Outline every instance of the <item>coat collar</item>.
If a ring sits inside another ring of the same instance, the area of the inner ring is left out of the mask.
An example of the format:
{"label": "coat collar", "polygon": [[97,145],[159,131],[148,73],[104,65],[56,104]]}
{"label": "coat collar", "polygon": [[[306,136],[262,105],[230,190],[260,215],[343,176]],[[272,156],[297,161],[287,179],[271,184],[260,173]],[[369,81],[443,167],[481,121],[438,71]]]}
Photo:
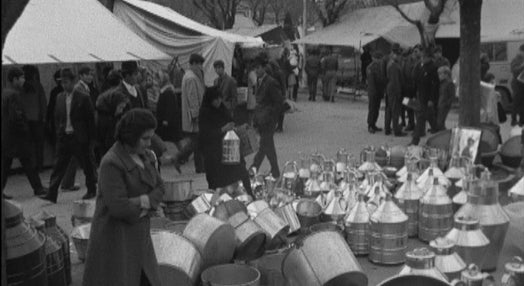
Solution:
{"label": "coat collar", "polygon": [[144,161],[144,168],[140,168],[133,160],[122,144],[120,142],[116,142],[113,147],[114,152],[120,159],[123,163],[127,171],[129,172],[136,168],[138,169],[140,180],[147,185],[151,187],[155,187],[156,182],[155,177],[156,179],[155,173],[158,172],[154,169],[152,161],[153,159],[146,155],[142,158],[146,161]]}
{"label": "coat collar", "polygon": [[137,167],[138,167],[124,147],[120,142],[116,142],[113,147],[115,153],[122,161],[127,171],[130,171]]}

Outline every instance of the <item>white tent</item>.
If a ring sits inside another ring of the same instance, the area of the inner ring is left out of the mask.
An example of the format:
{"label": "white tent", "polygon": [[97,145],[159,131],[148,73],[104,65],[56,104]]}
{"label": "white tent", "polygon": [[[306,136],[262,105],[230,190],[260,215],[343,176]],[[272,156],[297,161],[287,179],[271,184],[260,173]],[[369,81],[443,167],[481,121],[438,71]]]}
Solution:
{"label": "white tent", "polygon": [[22,14],[8,35],[3,49],[2,64],[35,64],[58,63],[83,63],[107,61],[144,60],[169,59],[169,56],[138,37],[96,0],[30,0]]}
{"label": "white tent", "polygon": [[234,48],[235,44],[240,44],[244,46],[260,46],[264,44],[261,39],[247,36],[243,36],[218,30],[192,20],[166,7],[150,2],[138,0],[117,0],[114,5],[113,13],[138,35],[169,55],[174,56],[179,56],[179,62],[183,65],[187,65],[190,53],[200,53],[207,60],[204,64],[205,80],[207,85],[211,85],[216,76],[212,65],[214,61],[219,59],[224,61],[226,70],[230,72],[232,63]]}
{"label": "white tent", "polygon": [[[481,42],[510,41],[515,41],[524,40],[524,0],[483,0],[481,15]],[[445,16],[447,21],[443,22],[439,27],[436,34],[437,38],[460,38],[460,16],[459,5],[455,1],[451,1],[451,8]],[[444,18],[441,15],[441,20]]]}

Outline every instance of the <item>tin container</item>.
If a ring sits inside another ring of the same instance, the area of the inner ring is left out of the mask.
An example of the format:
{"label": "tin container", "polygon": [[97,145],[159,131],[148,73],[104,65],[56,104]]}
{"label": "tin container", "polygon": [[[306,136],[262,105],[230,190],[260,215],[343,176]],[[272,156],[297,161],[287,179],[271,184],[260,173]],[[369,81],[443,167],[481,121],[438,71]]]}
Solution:
{"label": "tin container", "polygon": [[437,269],[447,277],[449,281],[453,281],[455,279],[460,279],[462,271],[466,268],[466,264],[458,254],[455,250],[455,243],[448,239],[439,237],[429,243],[436,256],[435,259],[435,265]]}
{"label": "tin container", "polygon": [[296,242],[294,247],[287,254],[282,263],[282,271],[290,286],[313,286],[336,285],[346,285],[365,286],[368,282],[367,277],[361,268],[357,260],[344,240],[338,232],[330,231],[315,232]]}
{"label": "tin container", "polygon": [[376,152],[375,150],[372,146],[371,148],[367,148],[362,151],[361,154],[361,166],[357,169],[360,171],[365,173],[366,172],[381,171],[382,169],[376,162],[375,158]]}
{"label": "tin container", "polygon": [[345,227],[346,239],[349,246],[355,255],[365,255],[369,254],[369,248],[370,244],[369,240],[370,234],[370,215],[367,208],[363,195],[359,195],[359,200],[355,205],[349,212],[345,220]]}
{"label": "tin container", "polygon": [[315,198],[321,193],[320,183],[317,177],[311,176],[306,182],[304,190],[304,197]]}
{"label": "tin container", "polygon": [[286,205],[279,207],[274,210],[277,215],[287,224],[289,225],[289,234],[291,234],[296,232],[301,229],[301,225],[297,215],[294,209],[291,204],[286,204]]}
{"label": "tin container", "polygon": [[240,140],[236,133],[232,129],[225,134],[225,135],[222,141],[222,163],[229,165],[235,165],[240,164]]}
{"label": "tin container", "polygon": [[502,278],[502,286],[509,286],[524,285],[524,263],[521,257],[518,256],[514,256],[511,261],[505,264],[505,272]]}
{"label": "tin container", "polygon": [[255,268],[247,265],[231,264],[224,264],[211,267],[203,271],[201,275],[202,285],[205,286],[259,286],[260,284],[261,273]]}
{"label": "tin container", "polygon": [[448,195],[453,198],[459,191],[459,189],[455,184],[460,180],[466,177],[466,170],[462,166],[460,157],[452,157],[450,161],[450,167],[445,171],[444,175],[450,180],[451,184],[448,189]]}
{"label": "tin container", "polygon": [[192,192],[192,184],[193,180],[164,180],[164,191],[163,202],[174,202],[190,200],[193,195]]}
{"label": "tin container", "polygon": [[320,221],[320,216],[322,212],[322,207],[318,203],[313,200],[309,199],[301,199],[298,203],[296,207],[296,212],[301,226],[304,231],[310,226]]}
{"label": "tin container", "polygon": [[328,203],[321,216],[321,220],[324,222],[334,222],[332,223],[343,225],[343,220],[347,212],[346,209],[347,207],[345,201],[341,195],[338,191],[334,196]]}
{"label": "tin container", "polygon": [[[486,273],[482,273],[477,265],[471,264],[461,273],[461,280],[468,286],[478,286],[495,285],[493,276]],[[489,282],[491,281],[492,283]]]}
{"label": "tin container", "polygon": [[407,226],[408,218],[396,204],[392,200],[389,194],[379,207],[370,217],[370,249],[369,258],[371,262],[382,264],[397,264],[404,263],[408,237],[407,232]]}
{"label": "tin container", "polygon": [[471,217],[455,217],[454,228],[444,237],[456,243],[455,249],[456,251],[464,261],[468,265],[472,263],[478,265],[483,265],[485,261],[490,259],[485,259],[489,243],[489,240],[480,229],[479,223],[478,219]]}
{"label": "tin container", "polygon": [[476,187],[473,191],[468,193],[468,202],[457,211],[454,217],[466,217],[464,216],[474,217],[479,219],[480,225],[482,231],[490,241],[486,255],[491,258],[483,263],[481,267],[483,271],[492,271],[496,269],[497,263],[509,225],[509,217],[499,203],[498,199],[499,195],[498,184],[490,178],[489,171],[485,171],[481,179],[480,186]]}
{"label": "tin container", "polygon": [[404,183],[397,191],[394,196],[394,200],[397,205],[408,217],[408,236],[411,237],[417,236],[418,232],[419,201],[423,195],[422,191],[416,184],[413,178],[413,174],[408,172],[406,179]]}
{"label": "tin container", "polygon": [[263,230],[254,222],[250,219],[246,213],[242,212],[239,212],[229,217],[228,222],[232,225],[235,230],[236,247],[234,257],[239,260],[251,260],[259,258],[264,253],[264,249],[266,236]]}
{"label": "tin container", "polygon": [[418,248],[413,250],[406,253],[406,262],[405,266],[401,269],[398,275],[400,276],[405,275],[423,275],[428,276],[447,282],[447,278],[435,267],[435,253],[431,251],[426,248]]}
{"label": "tin container", "polygon": [[270,208],[266,208],[261,211],[255,216],[254,221],[265,231],[266,235],[266,249],[274,249],[279,247],[282,243],[286,241],[286,237],[289,232],[290,226],[272,210]]}
{"label": "tin container", "polygon": [[453,226],[453,216],[452,201],[446,193],[446,189],[439,184],[438,178],[434,178],[433,186],[428,190],[420,200],[419,213],[418,235],[420,240],[428,242],[440,236],[445,236]]}
{"label": "tin container", "polygon": [[46,238],[44,246],[45,249],[46,261],[47,279],[48,285],[59,286],[63,286],[68,285],[67,282],[64,263],[64,254],[63,254],[60,241],[56,241],[50,236],[45,234],[45,224],[43,220],[38,220],[30,219],[30,223],[36,228],[36,230],[45,235]]}

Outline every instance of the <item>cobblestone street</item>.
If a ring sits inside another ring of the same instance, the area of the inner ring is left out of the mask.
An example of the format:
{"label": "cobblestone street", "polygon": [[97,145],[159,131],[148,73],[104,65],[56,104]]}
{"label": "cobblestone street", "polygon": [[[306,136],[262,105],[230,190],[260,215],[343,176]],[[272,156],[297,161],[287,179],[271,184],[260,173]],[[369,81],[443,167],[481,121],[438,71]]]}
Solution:
{"label": "cobblestone street", "polygon": [[[368,134],[366,121],[367,115],[367,98],[337,97],[335,104],[322,101],[321,96],[317,97],[317,102],[308,102],[306,92],[301,92],[297,105],[298,111],[294,113],[285,115],[284,132],[275,134],[275,141],[280,166],[284,166],[285,161],[298,159],[298,152],[302,151],[308,154],[317,150],[329,157],[334,157],[338,149],[342,147],[346,149],[357,157],[365,145],[407,145],[412,137],[397,138],[392,136],[385,136],[383,132],[372,134]],[[86,192],[83,173],[79,169],[76,182],[81,184],[81,191],[60,193],[57,204],[51,204],[33,197],[31,188],[25,176],[21,174],[12,175],[8,181],[5,192],[13,197],[16,202],[20,203],[26,217],[33,215],[43,210],[56,215],[59,225],[68,233],[72,230],[71,219],[72,202],[81,198]],[[172,166],[163,166],[162,173],[163,178],[194,178],[194,189],[203,189],[207,187],[204,175],[195,175],[192,160],[182,167],[183,175],[178,175]],[[369,277],[369,285],[374,285],[397,272],[401,266],[389,267],[379,267],[368,262],[367,257],[358,259]],[[80,285],[84,266],[73,253],[73,285]],[[454,109],[448,117],[447,128],[457,125],[458,115]],[[505,123],[502,127],[502,136],[504,141],[509,135],[509,124]],[[46,186],[49,181],[50,169],[40,174]],[[384,113],[382,108],[378,124],[379,128],[384,126]],[[410,248],[422,245],[420,241],[410,240]],[[268,171],[269,165],[266,159],[262,166],[262,172]],[[502,270],[500,266],[494,277],[499,281]],[[247,165],[252,162],[253,154],[246,159]]]}

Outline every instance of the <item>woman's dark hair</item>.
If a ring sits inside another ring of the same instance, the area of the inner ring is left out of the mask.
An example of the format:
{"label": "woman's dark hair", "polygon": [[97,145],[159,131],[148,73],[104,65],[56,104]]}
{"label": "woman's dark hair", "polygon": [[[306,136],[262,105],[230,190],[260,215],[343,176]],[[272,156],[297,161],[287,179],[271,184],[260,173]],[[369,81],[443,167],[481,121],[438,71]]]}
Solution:
{"label": "woman's dark hair", "polygon": [[136,108],[130,110],[124,114],[117,124],[115,134],[115,139],[121,143],[131,146],[135,146],[140,138],[143,134],[145,132],[152,129],[156,129],[157,123],[156,119],[152,112],[146,109],[140,108]]}
{"label": "woman's dark hair", "polygon": [[9,69],[7,75],[8,81],[11,83],[16,79],[22,76],[24,76],[24,73],[22,69],[18,67],[13,67]]}
{"label": "woman's dark hair", "polygon": [[119,85],[122,79],[122,75],[121,75],[120,71],[113,69],[109,71],[106,77],[107,84],[112,87]]}
{"label": "woman's dark hair", "polygon": [[214,86],[210,87],[207,87],[204,94],[203,99],[202,107],[209,107],[211,106],[213,101],[218,98],[221,97],[221,93],[218,87]]}

